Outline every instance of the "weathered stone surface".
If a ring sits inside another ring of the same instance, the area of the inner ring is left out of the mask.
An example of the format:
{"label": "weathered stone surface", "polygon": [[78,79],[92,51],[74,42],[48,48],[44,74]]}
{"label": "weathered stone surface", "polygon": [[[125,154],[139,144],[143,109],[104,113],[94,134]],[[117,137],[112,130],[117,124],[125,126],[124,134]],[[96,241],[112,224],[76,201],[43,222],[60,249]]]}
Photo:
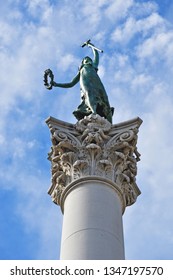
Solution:
{"label": "weathered stone surface", "polygon": [[56,204],[60,205],[63,192],[70,183],[83,177],[94,176],[110,180],[115,184],[123,194],[125,206],[129,206],[135,202],[140,191],[136,183],[137,163],[141,158],[136,146],[138,129],[142,122],[141,118],[138,118],[121,123],[113,125],[104,118],[94,114],[91,114],[73,125],[56,119],[50,116],[46,121],[51,133],[52,146],[48,158],[51,162],[52,166],[52,183],[48,192]]}

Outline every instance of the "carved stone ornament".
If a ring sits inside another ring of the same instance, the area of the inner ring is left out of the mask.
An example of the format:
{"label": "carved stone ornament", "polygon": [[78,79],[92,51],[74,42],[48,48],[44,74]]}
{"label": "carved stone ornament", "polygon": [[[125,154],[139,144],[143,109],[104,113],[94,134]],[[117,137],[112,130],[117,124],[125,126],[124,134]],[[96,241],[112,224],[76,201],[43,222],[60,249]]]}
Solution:
{"label": "carved stone ornament", "polygon": [[46,121],[49,127],[51,134],[52,146],[47,158],[51,161],[52,169],[52,183],[48,192],[51,196],[53,201],[60,206],[61,197],[63,192],[68,185],[78,179],[90,176],[95,176],[101,178],[107,179],[116,184],[123,195],[125,206],[129,206],[135,202],[140,191],[136,183],[137,167],[137,163],[141,158],[136,146],[138,129],[142,122],[141,118],[138,118],[125,122],[113,125],[104,118],[97,115],[91,114],[73,125],[56,119],[50,116]]}

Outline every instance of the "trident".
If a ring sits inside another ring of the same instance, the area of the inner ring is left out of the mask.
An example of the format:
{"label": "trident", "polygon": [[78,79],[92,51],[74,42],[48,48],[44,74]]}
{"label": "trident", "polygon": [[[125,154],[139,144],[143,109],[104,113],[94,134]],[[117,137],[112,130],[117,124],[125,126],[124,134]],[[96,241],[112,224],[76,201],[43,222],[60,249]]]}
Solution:
{"label": "trident", "polygon": [[86,45],[91,47],[98,51],[103,53],[103,50],[100,49],[96,47],[90,43],[92,41],[90,39],[88,40],[81,45],[81,47],[85,47]]}

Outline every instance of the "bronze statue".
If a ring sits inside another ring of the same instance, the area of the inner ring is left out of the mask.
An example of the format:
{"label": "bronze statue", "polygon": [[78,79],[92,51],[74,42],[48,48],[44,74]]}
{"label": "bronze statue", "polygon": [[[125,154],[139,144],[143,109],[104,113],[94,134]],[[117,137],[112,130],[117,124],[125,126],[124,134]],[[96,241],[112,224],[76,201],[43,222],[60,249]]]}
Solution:
{"label": "bronze statue", "polygon": [[[46,70],[44,76],[44,83],[47,89],[52,89],[53,85],[55,87],[69,88],[72,87],[79,82],[80,82],[81,99],[81,103],[78,107],[73,113],[77,120],[83,119],[84,117],[89,115],[93,113],[94,114],[98,114],[103,117],[107,119],[112,124],[112,117],[114,110],[110,105],[108,99],[105,89],[97,73],[98,69],[99,59],[99,55],[97,51],[104,52],[97,48],[88,40],[88,41],[83,44],[82,47],[86,46],[91,47],[94,55],[94,60],[87,56],[83,59],[81,65],[77,74],[70,83],[56,83],[54,80],[54,76],[51,70],[49,69]],[[48,75],[50,79],[50,83],[48,83]]]}

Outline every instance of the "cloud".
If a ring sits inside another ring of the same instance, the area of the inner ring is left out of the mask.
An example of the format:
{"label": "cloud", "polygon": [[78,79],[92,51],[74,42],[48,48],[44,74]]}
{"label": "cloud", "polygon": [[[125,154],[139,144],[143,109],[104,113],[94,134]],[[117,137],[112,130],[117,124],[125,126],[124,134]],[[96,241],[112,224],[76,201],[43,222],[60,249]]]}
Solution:
{"label": "cloud", "polygon": [[161,30],[164,29],[164,22],[163,18],[156,13],[152,13],[152,14],[144,18],[140,19],[135,19],[134,17],[130,16],[123,25],[115,29],[115,30],[112,35],[112,41],[117,42],[122,44],[126,44],[135,37],[135,35],[139,34],[141,31],[142,35],[142,39],[149,36],[154,32],[156,33]]}
{"label": "cloud", "polygon": [[162,59],[168,64],[170,64],[170,65],[172,69],[172,58],[171,53],[173,49],[173,32],[171,31],[165,31],[167,32],[162,32],[153,36],[150,38],[149,38],[140,45],[137,50],[137,55],[142,59],[149,58],[156,63]]}
{"label": "cloud", "polygon": [[129,9],[133,6],[134,2],[133,0],[129,0],[123,1],[117,0],[119,1],[111,1],[112,3],[107,8],[105,12],[108,18],[112,21],[116,21],[121,18],[122,19],[127,16]]}

